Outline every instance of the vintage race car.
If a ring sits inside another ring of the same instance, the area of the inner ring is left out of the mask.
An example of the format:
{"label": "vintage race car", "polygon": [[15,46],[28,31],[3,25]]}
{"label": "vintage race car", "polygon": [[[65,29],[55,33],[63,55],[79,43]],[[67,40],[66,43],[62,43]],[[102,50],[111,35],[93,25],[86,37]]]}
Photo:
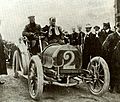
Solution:
{"label": "vintage race car", "polygon": [[81,82],[85,82],[88,86],[89,89],[92,94],[97,95],[101,95],[108,90],[110,79],[109,69],[107,64],[105,60],[102,58],[98,56],[95,57],[90,60],[87,70],[83,70],[82,67],[82,51],[80,47],[79,49],[73,46],[68,44],[62,45],[55,43],[48,45],[46,44],[47,46],[43,48],[43,46],[45,42],[41,41],[41,39],[39,36],[39,44],[41,51],[41,52],[35,55],[31,56],[29,51],[27,43],[25,43],[25,39],[21,38],[22,39],[19,44],[18,46],[18,50],[15,51],[13,58],[13,67],[15,75],[16,77],[19,74],[23,76],[28,79],[28,84],[30,96],[34,99],[41,99],[43,91],[44,86],[47,84],[52,84],[56,85],[69,87],[70,86],[74,86],[80,84]]}

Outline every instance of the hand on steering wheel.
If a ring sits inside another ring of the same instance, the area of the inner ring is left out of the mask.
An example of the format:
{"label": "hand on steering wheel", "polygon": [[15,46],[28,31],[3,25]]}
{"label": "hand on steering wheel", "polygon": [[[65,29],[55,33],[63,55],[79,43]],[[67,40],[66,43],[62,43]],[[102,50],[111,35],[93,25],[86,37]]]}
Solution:
{"label": "hand on steering wheel", "polygon": [[32,35],[36,35],[34,33],[31,32],[28,34]]}
{"label": "hand on steering wheel", "polygon": [[34,36],[33,34],[34,38],[38,38],[38,37],[35,33]]}
{"label": "hand on steering wheel", "polygon": [[30,32],[29,34],[35,38],[39,38],[38,37],[35,33]]}

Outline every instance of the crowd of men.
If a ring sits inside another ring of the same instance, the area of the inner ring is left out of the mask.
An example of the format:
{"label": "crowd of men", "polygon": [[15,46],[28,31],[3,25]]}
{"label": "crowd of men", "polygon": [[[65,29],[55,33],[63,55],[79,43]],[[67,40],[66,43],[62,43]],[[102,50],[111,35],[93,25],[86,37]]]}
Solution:
{"label": "crowd of men", "polygon": [[[38,35],[44,36],[41,38],[42,42],[47,42],[43,45],[44,47],[48,44],[55,43],[63,44],[67,44],[67,43],[74,46],[78,48],[82,48],[83,54],[83,64],[82,68],[87,69],[87,66],[91,58],[97,56],[101,56],[107,61],[110,71],[111,78],[110,83],[110,92],[113,92],[114,88],[118,88],[117,89],[118,94],[120,92],[119,83],[120,78],[119,75],[119,68],[120,63],[116,63],[119,62],[119,58],[120,57],[116,56],[117,51],[119,53],[120,49],[119,51],[120,30],[120,23],[118,22],[115,31],[113,31],[112,32],[109,21],[108,23],[103,23],[103,27],[101,30],[99,26],[94,26],[93,28],[90,24],[86,24],[85,28],[85,32],[82,31],[82,26],[77,26],[79,32],[76,32],[75,28],[73,26],[72,30],[72,34],[70,34],[62,29],[61,27],[56,25],[56,18],[54,17],[49,18],[49,24],[42,28],[41,27],[38,23],[37,25],[35,21],[35,16],[30,16],[28,18],[30,22],[28,25],[26,25],[24,30],[22,34],[25,38],[25,36],[28,38],[30,47],[29,50],[33,55],[38,53],[40,50],[38,44],[39,43],[38,39],[36,39]],[[94,30],[94,32],[92,32],[92,27]]]}

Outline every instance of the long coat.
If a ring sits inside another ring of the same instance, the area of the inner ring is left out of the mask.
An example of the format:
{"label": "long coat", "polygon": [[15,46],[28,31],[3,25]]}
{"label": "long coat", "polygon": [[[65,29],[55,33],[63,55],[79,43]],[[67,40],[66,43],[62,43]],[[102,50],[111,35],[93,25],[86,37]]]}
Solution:
{"label": "long coat", "polygon": [[101,32],[98,33],[98,34],[101,44],[103,44],[103,43],[109,34],[113,33],[112,29],[111,31],[110,29],[107,33],[106,31],[102,29]]}
{"label": "long coat", "polygon": [[[22,35],[27,37],[30,42],[29,41],[30,49],[29,47],[30,50],[29,51],[33,54],[35,55],[36,53],[40,52],[39,45],[38,47],[39,41],[35,39],[37,38],[34,37],[34,35],[30,35],[29,33],[34,33],[36,36],[40,34],[41,30],[41,26],[38,24],[32,23],[34,24],[29,23],[31,24],[26,25],[23,32],[22,31]],[[35,42],[35,44],[32,43]]]}
{"label": "long coat", "polygon": [[104,51],[104,57],[103,55],[104,58],[107,62],[109,67],[111,79],[110,83],[111,87],[114,87],[114,85],[116,82],[117,81],[118,81],[116,78],[117,75],[117,78],[120,72],[119,66],[120,68],[119,64],[120,60],[119,62],[120,54],[119,56],[120,52],[120,44],[118,42],[120,41],[120,37],[117,33],[113,33],[109,35],[104,42],[102,46]]}
{"label": "long coat", "polygon": [[40,34],[41,28],[42,27],[38,24],[32,23],[34,24],[29,23],[31,24],[26,25],[23,32],[22,33],[23,36],[27,36],[28,40],[34,40],[34,36],[33,35],[29,35],[30,31],[31,33]]}
{"label": "long coat", "polygon": [[98,37],[96,37],[96,35],[92,33],[90,33],[90,34],[86,36],[85,41],[83,52],[83,68],[85,68],[86,69],[88,64],[90,60],[90,58],[92,58],[96,56],[101,56],[101,50],[102,46],[100,42]]}
{"label": "long coat", "polygon": [[110,68],[111,71],[112,76],[113,74],[113,80],[114,78],[115,82],[120,84],[120,41],[119,41],[116,46],[112,55],[111,70]]}
{"label": "long coat", "polygon": [[108,36],[105,41],[104,41],[102,45],[104,52],[104,57],[107,57],[105,59],[107,60],[108,64],[110,64],[112,60],[111,59],[112,55],[114,51],[114,49],[120,39],[120,37],[117,33],[113,33],[109,35]]}
{"label": "long coat", "polygon": [[2,38],[0,33],[0,75],[5,74],[7,74],[6,61],[5,56],[3,43]]}

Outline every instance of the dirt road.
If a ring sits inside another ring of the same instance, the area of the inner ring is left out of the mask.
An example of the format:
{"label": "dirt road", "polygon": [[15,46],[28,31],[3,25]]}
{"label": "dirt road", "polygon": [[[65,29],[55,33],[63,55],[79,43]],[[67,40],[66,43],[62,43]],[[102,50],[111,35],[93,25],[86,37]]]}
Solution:
{"label": "dirt road", "polygon": [[[63,87],[56,86],[52,85],[47,85],[44,90],[43,97],[43,102],[120,102],[120,94],[112,93],[114,94],[108,93],[110,92],[105,93],[102,97],[98,97],[93,95],[88,91],[86,86],[81,84],[80,86],[67,88]],[[32,100],[29,95],[28,90],[27,83],[27,79],[21,77],[17,79],[13,78],[13,71],[10,69],[8,69],[8,71],[9,75],[4,77],[6,81],[6,82],[4,85],[0,85],[0,102],[37,102],[33,100]]]}

